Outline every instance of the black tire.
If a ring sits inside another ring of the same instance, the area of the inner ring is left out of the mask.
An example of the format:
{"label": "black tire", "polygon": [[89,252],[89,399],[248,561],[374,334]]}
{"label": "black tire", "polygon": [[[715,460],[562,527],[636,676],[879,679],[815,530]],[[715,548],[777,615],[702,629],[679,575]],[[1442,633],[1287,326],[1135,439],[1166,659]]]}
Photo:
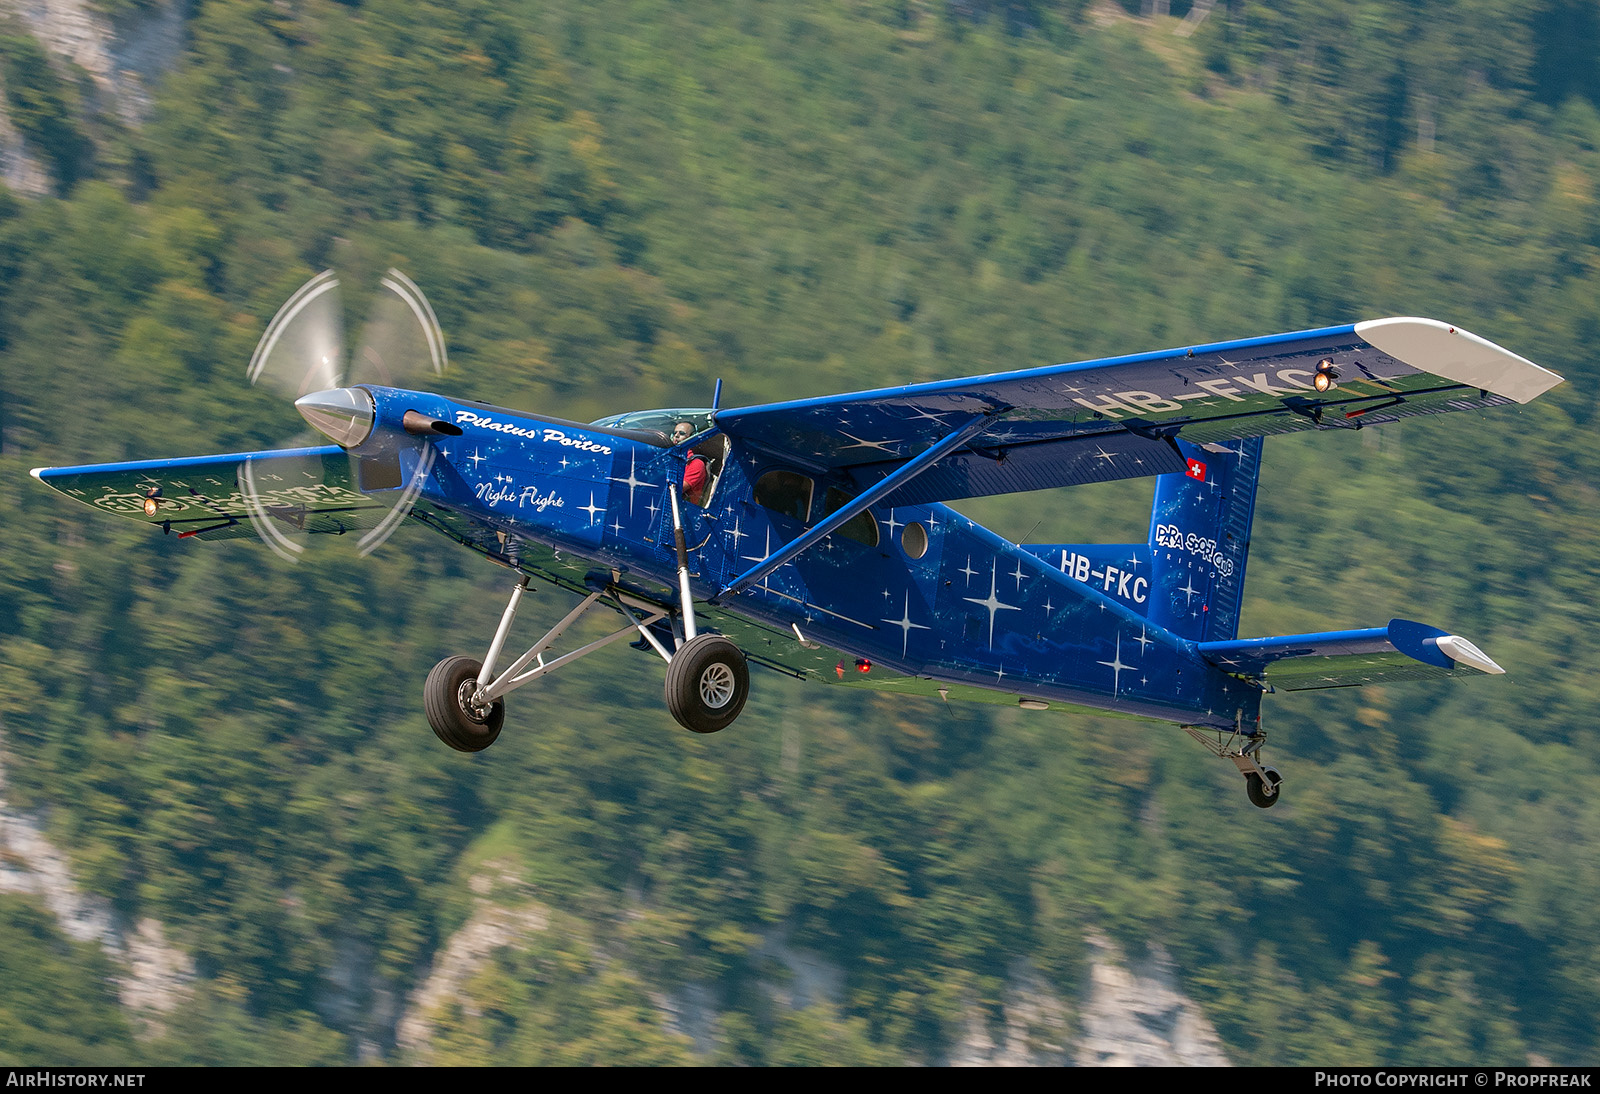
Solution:
{"label": "black tire", "polygon": [[730,640],[716,634],[701,634],[683,645],[674,655],[667,668],[665,687],[666,704],[675,719],[690,731],[703,734],[717,732],[733,722],[742,710],[748,696],[749,682],[748,666],[743,652]]}
{"label": "black tire", "polygon": [[1266,783],[1261,777],[1253,773],[1246,774],[1247,794],[1252,804],[1260,808],[1268,808],[1276,804],[1281,796],[1281,776],[1273,767],[1262,768],[1266,776]]}
{"label": "black tire", "polygon": [[438,738],[451,748],[461,752],[479,752],[493,744],[501,732],[505,715],[504,701],[496,699],[485,716],[468,708],[465,700],[475,686],[482,663],[467,656],[452,656],[438,663],[430,672],[424,685],[424,709],[431,727]]}

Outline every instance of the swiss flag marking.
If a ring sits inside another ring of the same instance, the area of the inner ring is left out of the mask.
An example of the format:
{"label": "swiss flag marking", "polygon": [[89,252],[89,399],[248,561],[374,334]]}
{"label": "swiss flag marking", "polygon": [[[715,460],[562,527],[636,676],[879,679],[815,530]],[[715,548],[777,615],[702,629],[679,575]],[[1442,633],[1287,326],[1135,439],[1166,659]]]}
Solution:
{"label": "swiss flag marking", "polygon": [[1187,465],[1186,476],[1201,482],[1206,481],[1206,464],[1199,460],[1191,458],[1187,459]]}

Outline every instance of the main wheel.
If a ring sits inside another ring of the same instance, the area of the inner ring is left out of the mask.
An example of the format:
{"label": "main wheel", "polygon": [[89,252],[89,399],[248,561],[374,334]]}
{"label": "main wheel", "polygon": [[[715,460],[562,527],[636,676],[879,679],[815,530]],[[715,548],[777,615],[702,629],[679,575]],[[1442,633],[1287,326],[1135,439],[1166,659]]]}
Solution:
{"label": "main wheel", "polygon": [[701,634],[683,645],[667,665],[665,693],[668,709],[681,725],[695,733],[714,733],[732,723],[741,711],[748,695],[748,666],[743,652],[730,640],[716,634]]}
{"label": "main wheel", "polygon": [[1260,808],[1268,808],[1276,804],[1280,797],[1281,776],[1275,768],[1267,767],[1262,769],[1267,780],[1253,773],[1246,774],[1247,794],[1252,804]]}
{"label": "main wheel", "polygon": [[501,731],[505,715],[504,701],[496,699],[487,709],[472,707],[471,698],[476,689],[481,662],[467,656],[452,656],[438,663],[429,674],[424,685],[424,707],[429,723],[437,737],[452,749],[463,752],[479,752],[495,742]]}

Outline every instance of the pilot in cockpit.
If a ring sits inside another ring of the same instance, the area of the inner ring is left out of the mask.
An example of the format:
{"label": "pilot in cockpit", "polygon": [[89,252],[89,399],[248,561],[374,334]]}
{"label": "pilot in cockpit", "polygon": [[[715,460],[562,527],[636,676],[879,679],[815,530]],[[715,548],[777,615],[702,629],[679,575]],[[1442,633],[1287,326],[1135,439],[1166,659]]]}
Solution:
{"label": "pilot in cockpit", "polygon": [[[703,507],[707,486],[710,480],[710,461],[706,456],[698,452],[691,452],[686,463],[683,481],[684,494],[689,503]],[[674,445],[681,444],[695,434],[695,429],[691,422],[684,420],[674,424],[671,436]]]}

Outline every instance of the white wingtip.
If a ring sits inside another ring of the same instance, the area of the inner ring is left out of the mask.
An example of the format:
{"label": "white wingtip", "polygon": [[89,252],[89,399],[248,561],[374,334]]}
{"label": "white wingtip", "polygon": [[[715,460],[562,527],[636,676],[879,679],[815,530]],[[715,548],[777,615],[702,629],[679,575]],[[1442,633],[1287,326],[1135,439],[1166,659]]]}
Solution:
{"label": "white wingtip", "polygon": [[1436,643],[1439,649],[1456,662],[1489,674],[1498,675],[1506,671],[1469,641],[1459,636],[1448,635],[1437,638]]}
{"label": "white wingtip", "polygon": [[1564,381],[1561,376],[1470,332],[1432,319],[1415,317],[1394,317],[1355,323],[1355,333],[1375,348],[1421,371],[1525,403]]}
{"label": "white wingtip", "polygon": [[38,467],[30,470],[30,475],[36,479],[42,481],[42,474],[43,472],[51,469],[52,468]]}

